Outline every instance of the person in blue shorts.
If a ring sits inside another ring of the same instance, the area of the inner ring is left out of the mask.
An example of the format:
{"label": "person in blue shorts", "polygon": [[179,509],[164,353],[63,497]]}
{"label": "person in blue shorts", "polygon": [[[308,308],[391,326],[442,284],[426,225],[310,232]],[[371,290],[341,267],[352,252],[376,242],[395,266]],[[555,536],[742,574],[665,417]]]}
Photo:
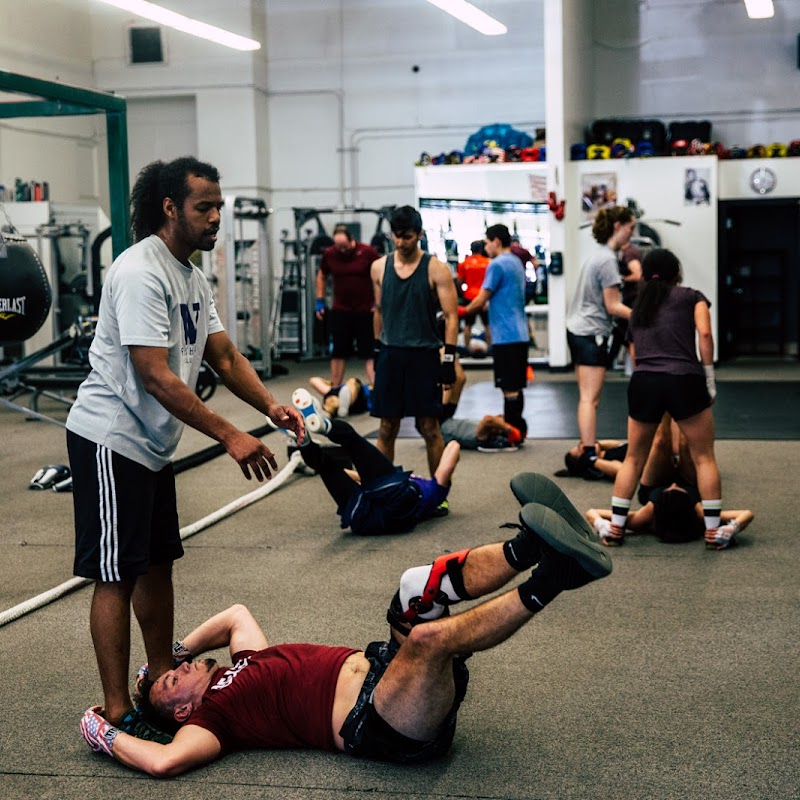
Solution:
{"label": "person in blue shorts", "polygon": [[446,446],[432,479],[427,479],[394,465],[379,449],[356,432],[350,424],[341,419],[328,419],[316,399],[304,388],[293,391],[292,402],[303,416],[308,431],[326,436],[329,440],[343,448],[355,466],[355,470],[350,470],[307,435],[299,449],[305,463],[319,474],[336,505],[343,529],[348,527],[356,534],[385,534],[409,532],[419,523],[436,515],[436,508],[447,498],[453,473],[459,458],[460,446],[455,440]]}

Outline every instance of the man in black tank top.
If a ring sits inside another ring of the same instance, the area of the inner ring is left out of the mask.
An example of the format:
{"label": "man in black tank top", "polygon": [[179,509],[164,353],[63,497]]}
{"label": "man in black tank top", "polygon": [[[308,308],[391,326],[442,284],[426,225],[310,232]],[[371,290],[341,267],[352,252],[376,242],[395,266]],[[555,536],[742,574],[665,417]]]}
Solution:
{"label": "man in black tank top", "polygon": [[[374,262],[371,271],[375,297],[374,319],[376,347],[375,369],[376,373],[371,414],[381,419],[377,447],[394,462],[394,446],[403,416],[413,416],[426,444],[430,474],[434,475],[444,448],[440,427],[442,387],[447,388],[455,381],[456,340],[458,331],[457,298],[454,281],[447,265],[421,250],[422,221],[417,209],[404,205],[393,212],[390,222],[395,248],[394,252]],[[444,316],[445,336],[442,343],[436,324],[436,313],[440,306]]]}

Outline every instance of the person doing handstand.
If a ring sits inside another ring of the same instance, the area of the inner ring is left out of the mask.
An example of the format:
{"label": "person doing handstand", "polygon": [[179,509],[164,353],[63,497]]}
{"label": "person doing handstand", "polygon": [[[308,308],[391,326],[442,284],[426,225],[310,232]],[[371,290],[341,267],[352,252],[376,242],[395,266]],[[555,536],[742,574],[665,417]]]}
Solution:
{"label": "person doing handstand", "polygon": [[[488,650],[507,640],[563,591],[576,589],[611,573],[611,559],[589,526],[559,488],[543,475],[524,473],[513,477],[510,487],[521,505],[519,533],[508,541],[442,555],[431,564],[406,570],[386,616],[392,626],[389,641],[371,643],[363,653],[352,648],[304,644],[272,645],[245,606],[234,606],[201,624],[177,647],[186,659],[227,645],[232,666],[221,666],[213,659],[183,662],[151,684],[145,679],[140,682],[142,706],[181,726],[170,744],[144,741],[118,731],[103,718],[99,707],[88,709],[80,723],[82,736],[95,751],[108,754],[126,765],[158,777],[172,777],[238,749],[304,747],[405,764],[416,764],[446,753],[453,742],[459,706],[465,697],[469,675],[465,661],[473,652]],[[516,576],[533,567],[532,575],[515,588],[457,615],[449,616],[450,605],[496,592]]]}

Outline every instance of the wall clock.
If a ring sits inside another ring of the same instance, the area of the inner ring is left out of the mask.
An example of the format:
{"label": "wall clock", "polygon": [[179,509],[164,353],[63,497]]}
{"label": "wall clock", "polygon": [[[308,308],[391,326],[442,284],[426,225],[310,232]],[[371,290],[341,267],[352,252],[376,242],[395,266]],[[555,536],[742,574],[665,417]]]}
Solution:
{"label": "wall clock", "polygon": [[760,195],[764,195],[770,192],[775,188],[777,181],[776,175],[773,170],[766,167],[759,167],[753,171],[750,177],[750,185],[753,190]]}

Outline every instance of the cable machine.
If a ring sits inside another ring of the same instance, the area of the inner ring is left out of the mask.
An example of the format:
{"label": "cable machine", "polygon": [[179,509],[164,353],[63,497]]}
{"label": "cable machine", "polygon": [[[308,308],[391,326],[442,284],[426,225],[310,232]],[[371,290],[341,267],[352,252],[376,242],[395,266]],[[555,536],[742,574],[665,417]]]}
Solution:
{"label": "cable machine", "polygon": [[228,334],[237,349],[249,359],[262,378],[271,377],[273,349],[271,342],[272,277],[269,262],[268,219],[271,212],[263,199],[229,195],[224,198],[220,229],[224,245],[203,255],[204,270],[214,289],[217,311]]}

